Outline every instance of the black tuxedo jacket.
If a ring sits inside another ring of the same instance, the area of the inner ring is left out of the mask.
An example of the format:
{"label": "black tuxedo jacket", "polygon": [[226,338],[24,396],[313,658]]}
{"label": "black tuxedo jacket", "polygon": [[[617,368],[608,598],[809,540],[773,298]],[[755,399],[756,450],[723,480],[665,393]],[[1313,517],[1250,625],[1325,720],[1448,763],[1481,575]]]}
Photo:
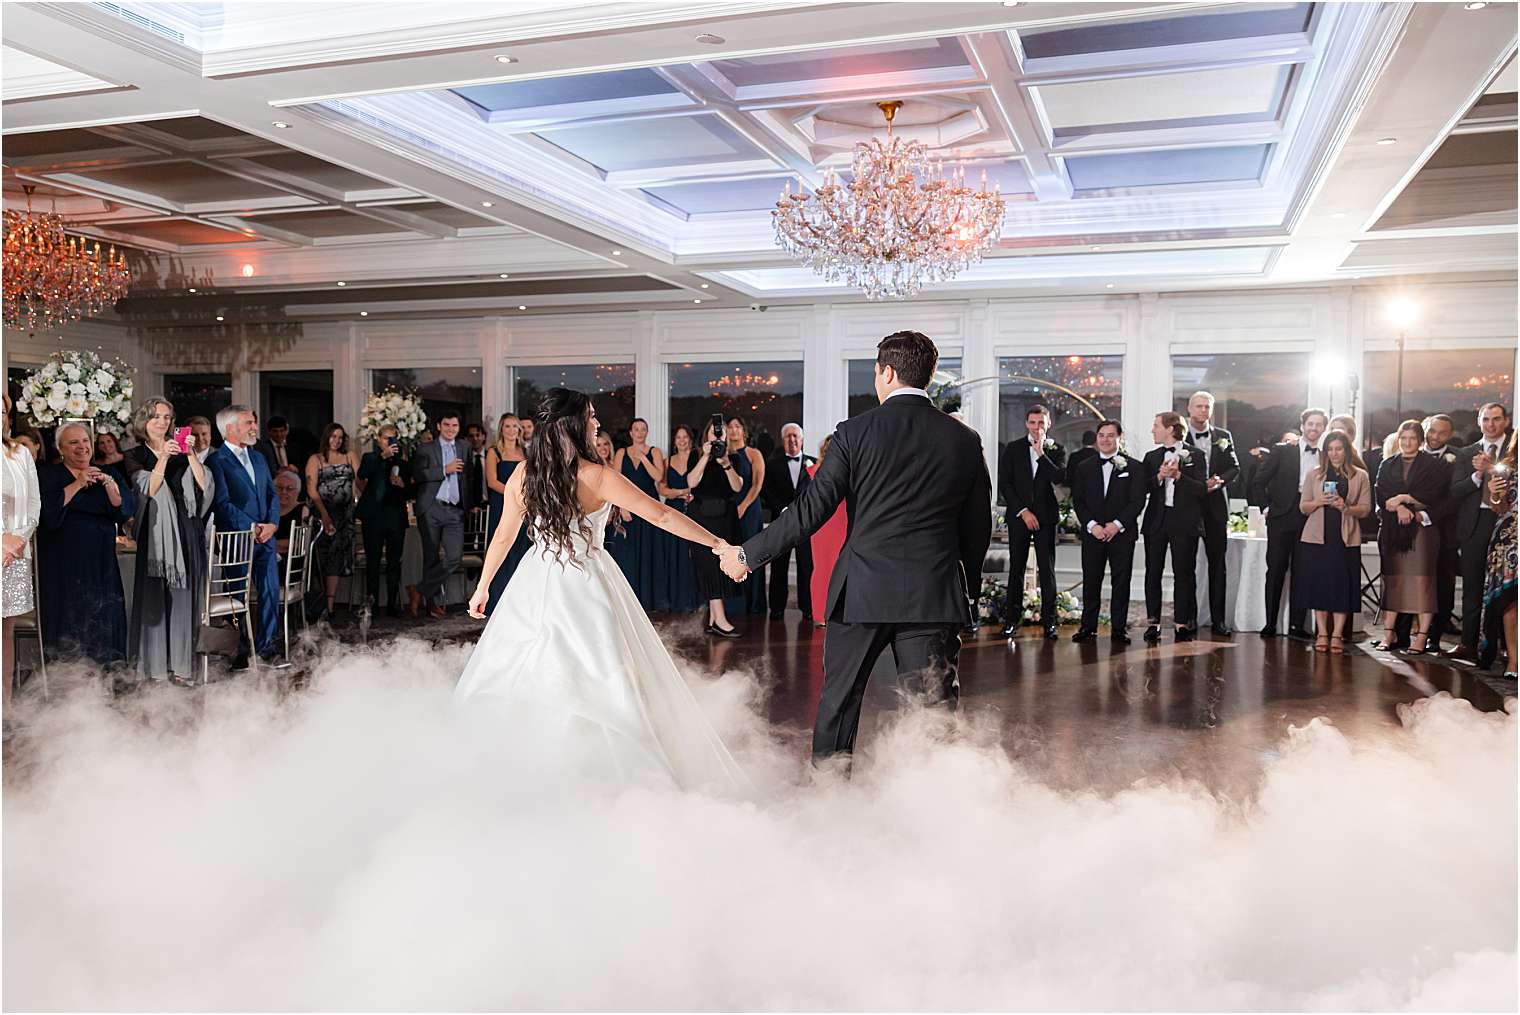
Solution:
{"label": "black tuxedo jacket", "polygon": [[[1207,469],[1205,477],[1218,477],[1223,484],[1205,498],[1205,509],[1220,514],[1228,514],[1228,486],[1240,475],[1241,467],[1231,433],[1227,429],[1211,426],[1208,431],[1210,448],[1207,457]],[[1192,443],[1194,431],[1191,422],[1187,422],[1188,432],[1183,440],[1196,450],[1198,445]],[[1225,446],[1220,446],[1222,440]]]}
{"label": "black tuxedo jacket", "polygon": [[776,452],[767,458],[765,476],[761,492],[762,506],[775,517],[792,504],[811,481],[807,468],[816,463],[816,459],[805,454],[801,455],[801,466],[796,487],[792,482],[788,460],[784,452]]}
{"label": "black tuxedo jacket", "polygon": [[978,435],[919,395],[896,395],[879,406],[839,424],[824,461],[796,501],[767,528],[743,544],[750,568],[757,569],[820,528],[844,502],[848,513],[848,534],[830,580],[826,619],[861,624],[967,624],[971,619],[970,596],[976,593],[991,534],[991,486]]}
{"label": "black tuxedo jacket", "polygon": [[[1069,483],[1075,509],[1084,538],[1093,538],[1087,534],[1087,523],[1095,522],[1101,525],[1117,520],[1124,528],[1116,539],[1134,540],[1139,534],[1139,518],[1147,497],[1147,486],[1142,461],[1125,455],[1116,455],[1107,493],[1103,489],[1103,459],[1096,453],[1076,467]],[[1116,464],[1119,458],[1124,459],[1125,465]]]}
{"label": "black tuxedo jacket", "polygon": [[1054,490],[1055,485],[1066,483],[1065,453],[1058,444],[1045,453],[1036,472],[1031,472],[1030,441],[1027,436],[1006,444],[1000,459],[998,481],[1000,494],[1006,505],[1006,516],[1011,524],[1022,510],[1029,509],[1043,526],[1056,526],[1059,520],[1059,503]]}
{"label": "black tuxedo jacket", "polygon": [[1264,504],[1267,510],[1267,523],[1269,528],[1301,528],[1306,520],[1299,507],[1300,497],[1300,443],[1274,445],[1270,453],[1256,471],[1253,481],[1259,503]]}
{"label": "black tuxedo jacket", "polygon": [[[1149,497],[1143,521],[1143,529],[1147,534],[1157,532],[1171,519],[1173,523],[1202,530],[1202,506],[1206,489],[1206,469],[1203,456],[1194,449],[1189,448],[1190,454],[1187,460],[1180,462],[1181,474],[1174,484],[1173,507],[1167,508],[1165,484],[1156,478],[1166,453],[1165,447],[1159,447],[1146,454],[1141,467]],[[1185,442],[1178,447],[1185,447]]]}
{"label": "black tuxedo jacket", "polygon": [[1092,458],[1100,457],[1096,447],[1084,446],[1073,451],[1068,458],[1065,465],[1066,485],[1070,486],[1077,471],[1083,463]]}

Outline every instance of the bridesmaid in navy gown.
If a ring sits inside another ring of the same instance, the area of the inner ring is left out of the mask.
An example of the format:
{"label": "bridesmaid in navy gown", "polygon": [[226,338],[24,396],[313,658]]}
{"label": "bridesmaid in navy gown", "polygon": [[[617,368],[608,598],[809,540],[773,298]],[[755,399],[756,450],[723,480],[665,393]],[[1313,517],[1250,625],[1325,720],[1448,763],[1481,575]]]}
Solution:
{"label": "bridesmaid in navy gown", "polygon": [[[739,416],[730,416],[726,422],[725,431],[731,460],[743,483],[739,492],[739,539],[746,540],[760,533],[764,526],[759,498],[764,480],[765,464],[763,456],[755,449],[747,446],[747,426]],[[725,599],[725,608],[729,614],[744,613],[763,615],[767,613],[765,572],[762,568],[739,586],[739,595]]]}
{"label": "bridesmaid in navy gown", "polygon": [[[659,491],[669,506],[688,514],[692,497],[687,475],[693,461],[694,430],[682,423],[676,428],[673,439],[673,451],[666,465],[664,481],[659,485]],[[682,540],[669,536],[665,552],[665,569],[668,581],[670,609],[675,612],[693,612],[703,604],[696,585],[696,578],[688,548]]]}
{"label": "bridesmaid in navy gown", "polygon": [[[623,523],[626,534],[625,574],[636,596],[647,611],[664,611],[670,608],[664,556],[668,551],[664,533],[648,522],[624,510]],[[615,452],[614,467],[647,496],[658,499],[658,484],[664,478],[665,464],[661,450],[648,444],[648,423],[636,417],[628,428],[632,444]]]}
{"label": "bridesmaid in navy gown", "polygon": [[[487,453],[485,464],[488,490],[488,520],[487,541],[488,545],[503,514],[505,487],[513,472],[524,460],[520,421],[514,413],[505,413],[500,417],[496,441]],[[530,546],[525,525],[501,566],[493,577],[485,613],[490,615],[520,562]]]}

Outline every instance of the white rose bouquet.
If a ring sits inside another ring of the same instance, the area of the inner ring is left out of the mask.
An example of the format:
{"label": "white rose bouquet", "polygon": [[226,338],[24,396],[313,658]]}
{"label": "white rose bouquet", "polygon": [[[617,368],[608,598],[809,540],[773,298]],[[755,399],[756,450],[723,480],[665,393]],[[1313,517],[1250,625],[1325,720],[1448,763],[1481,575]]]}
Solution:
{"label": "white rose bouquet", "polygon": [[23,379],[18,407],[38,427],[52,426],[67,418],[87,418],[92,420],[96,431],[121,436],[131,419],[134,387],[130,365],[120,360],[104,360],[97,353],[87,350],[65,350],[53,354],[46,363]]}
{"label": "white rose bouquet", "polygon": [[397,429],[400,443],[408,450],[413,446],[427,425],[427,418],[416,392],[401,392],[392,387],[382,392],[369,394],[361,415],[359,435],[362,442],[367,443],[374,440],[379,430],[386,425],[394,425]]}

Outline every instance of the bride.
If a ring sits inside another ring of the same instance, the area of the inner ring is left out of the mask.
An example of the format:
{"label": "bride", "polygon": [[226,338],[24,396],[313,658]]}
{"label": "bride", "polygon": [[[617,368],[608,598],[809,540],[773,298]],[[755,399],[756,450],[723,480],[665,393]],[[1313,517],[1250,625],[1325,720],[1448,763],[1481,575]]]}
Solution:
{"label": "bride", "polygon": [[480,720],[492,744],[535,768],[549,767],[596,778],[726,792],[744,790],[746,778],[707,720],[618,566],[603,548],[603,534],[611,509],[620,507],[682,538],[712,549],[723,542],[685,515],[645,495],[619,473],[598,463],[593,446],[599,427],[588,395],[558,387],[548,392],[524,467],[515,470],[504,491],[504,513],[487,550],[482,573],[469,605],[470,615],[482,620],[492,579],[525,524],[533,544],[510,580],[455,688],[453,705],[468,718]]}

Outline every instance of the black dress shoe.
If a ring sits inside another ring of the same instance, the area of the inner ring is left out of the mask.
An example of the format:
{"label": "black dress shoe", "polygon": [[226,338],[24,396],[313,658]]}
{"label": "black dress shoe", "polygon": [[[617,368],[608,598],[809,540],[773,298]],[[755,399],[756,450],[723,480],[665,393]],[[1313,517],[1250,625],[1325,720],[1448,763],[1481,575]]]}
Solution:
{"label": "black dress shoe", "polygon": [[1179,627],[1176,628],[1174,638],[1176,642],[1188,642],[1196,639],[1196,632],[1194,628],[1188,627]]}
{"label": "black dress shoe", "polygon": [[1044,638],[1047,640],[1059,640],[1059,635],[1057,625],[1053,623],[1044,626]]}
{"label": "black dress shoe", "polygon": [[1212,631],[1215,635],[1227,636],[1231,635],[1235,632],[1226,624],[1222,623],[1215,623],[1210,626]]}
{"label": "black dress shoe", "polygon": [[1002,637],[1011,639],[1017,635],[1018,631],[1017,625],[1005,625],[1001,632]]}
{"label": "black dress shoe", "polygon": [[1096,631],[1083,629],[1079,629],[1076,633],[1074,633],[1071,639],[1074,642],[1082,643],[1095,641],[1097,637]]}
{"label": "black dress shoe", "polygon": [[1159,626],[1154,624],[1148,626],[1143,635],[1143,639],[1148,643],[1154,644],[1159,642],[1161,636]]}
{"label": "black dress shoe", "polygon": [[1131,637],[1124,631],[1114,631],[1111,635],[1111,643],[1118,645],[1128,645],[1132,643]]}
{"label": "black dress shoe", "polygon": [[1288,633],[1289,637],[1301,640],[1312,640],[1312,636],[1307,629],[1300,627],[1290,627]]}
{"label": "black dress shoe", "polygon": [[1261,637],[1266,638],[1273,638],[1279,636],[1275,626],[1269,625],[1259,631]]}
{"label": "black dress shoe", "polygon": [[726,630],[710,624],[706,629],[707,635],[729,639],[736,639],[740,637],[740,633],[736,629],[732,628]]}

